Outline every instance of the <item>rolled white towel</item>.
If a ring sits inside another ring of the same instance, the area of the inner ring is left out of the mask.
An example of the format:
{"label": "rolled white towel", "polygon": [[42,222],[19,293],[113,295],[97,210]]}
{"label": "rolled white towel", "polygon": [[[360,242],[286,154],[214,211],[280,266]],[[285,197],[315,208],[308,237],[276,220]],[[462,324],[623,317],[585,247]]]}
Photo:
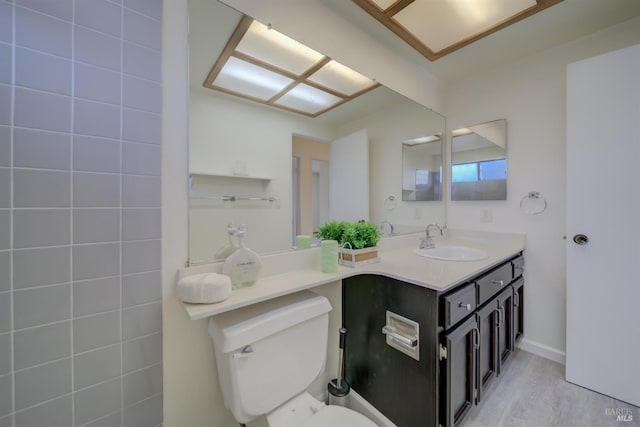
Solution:
{"label": "rolled white towel", "polygon": [[178,280],[177,289],[177,294],[179,299],[184,302],[191,303],[213,303],[220,302],[228,298],[231,293],[232,287],[230,278],[228,276],[216,273],[206,273],[186,276]]}

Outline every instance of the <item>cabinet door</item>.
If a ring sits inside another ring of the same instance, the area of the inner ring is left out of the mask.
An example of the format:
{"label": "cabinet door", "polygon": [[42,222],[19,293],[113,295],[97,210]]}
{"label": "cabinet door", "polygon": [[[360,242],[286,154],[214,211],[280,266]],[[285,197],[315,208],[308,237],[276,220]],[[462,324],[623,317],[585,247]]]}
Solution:
{"label": "cabinet door", "polygon": [[497,375],[499,362],[498,349],[498,324],[500,317],[500,312],[496,300],[492,300],[483,308],[477,311],[476,316],[480,336],[477,360],[477,393],[476,402],[479,403],[484,396],[484,393],[493,382]]}
{"label": "cabinet door", "polygon": [[522,339],[524,331],[524,279],[521,278],[513,283],[513,331],[514,335],[513,339],[514,347]]}
{"label": "cabinet door", "polygon": [[441,370],[444,374],[441,380],[443,384],[441,397],[443,401],[443,415],[442,424],[446,427],[454,427],[460,425],[474,403],[474,397],[476,370],[476,352],[479,342],[479,333],[475,317],[472,317],[444,335],[442,344],[446,349],[446,357],[442,362],[443,366]]}
{"label": "cabinet door", "polygon": [[500,361],[500,365],[504,364],[511,354],[514,348],[513,337],[513,288],[510,286],[500,293],[497,297],[499,315],[498,330],[498,352]]}

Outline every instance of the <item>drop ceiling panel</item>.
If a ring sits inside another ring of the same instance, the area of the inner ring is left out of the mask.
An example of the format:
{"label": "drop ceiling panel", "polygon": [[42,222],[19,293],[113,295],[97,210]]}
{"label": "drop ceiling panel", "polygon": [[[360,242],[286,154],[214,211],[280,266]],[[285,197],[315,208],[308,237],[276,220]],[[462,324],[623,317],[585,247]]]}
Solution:
{"label": "drop ceiling panel", "polygon": [[380,9],[385,10],[396,2],[396,0],[372,0]]}
{"label": "drop ceiling panel", "polygon": [[226,90],[266,101],[281,91],[287,86],[293,82],[293,80],[263,68],[231,56],[213,82],[213,85],[222,88]]}
{"label": "drop ceiling panel", "polygon": [[314,114],[327,109],[343,101],[343,99],[305,84],[299,84],[277,100],[275,104],[291,109],[302,111],[308,114]]}
{"label": "drop ceiling panel", "polygon": [[246,33],[237,46],[235,50],[263,62],[298,75],[301,74],[323,58],[323,55],[308,47],[280,33],[257,21],[253,21]]}
{"label": "drop ceiling panel", "polygon": [[331,60],[316,72],[309,77],[308,80],[346,95],[349,96],[361,91],[375,84],[372,80],[333,60]]}
{"label": "drop ceiling panel", "polygon": [[394,16],[395,20],[432,50],[436,52],[443,50],[449,46],[486,31],[517,14],[537,5],[535,0],[422,0],[413,2]]}

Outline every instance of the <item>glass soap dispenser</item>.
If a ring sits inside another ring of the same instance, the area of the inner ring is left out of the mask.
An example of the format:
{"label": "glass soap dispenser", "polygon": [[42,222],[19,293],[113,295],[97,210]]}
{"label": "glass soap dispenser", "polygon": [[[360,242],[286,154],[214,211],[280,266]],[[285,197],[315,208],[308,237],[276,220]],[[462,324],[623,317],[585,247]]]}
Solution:
{"label": "glass soap dispenser", "polygon": [[238,245],[233,241],[235,235],[237,231],[237,228],[235,224],[228,224],[227,230],[228,238],[228,243],[215,253],[214,259],[219,260],[225,259],[232,254],[238,249]]}
{"label": "glass soap dispenser", "polygon": [[252,250],[245,247],[244,240],[246,233],[246,226],[240,225],[237,229],[237,234],[239,242],[239,248],[227,257],[223,265],[222,273],[230,277],[233,289],[236,289],[252,285],[257,280],[261,266],[261,262],[258,255]]}

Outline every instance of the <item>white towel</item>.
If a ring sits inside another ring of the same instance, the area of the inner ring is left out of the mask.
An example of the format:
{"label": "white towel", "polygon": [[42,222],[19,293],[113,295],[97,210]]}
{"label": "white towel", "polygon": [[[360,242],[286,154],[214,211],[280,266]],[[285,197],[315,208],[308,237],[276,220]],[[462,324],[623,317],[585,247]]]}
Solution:
{"label": "white towel", "polygon": [[183,277],[178,281],[177,288],[177,294],[179,299],[184,302],[191,303],[213,303],[220,302],[228,298],[232,290],[231,281],[228,276],[216,273],[205,273],[203,274],[191,275]]}

